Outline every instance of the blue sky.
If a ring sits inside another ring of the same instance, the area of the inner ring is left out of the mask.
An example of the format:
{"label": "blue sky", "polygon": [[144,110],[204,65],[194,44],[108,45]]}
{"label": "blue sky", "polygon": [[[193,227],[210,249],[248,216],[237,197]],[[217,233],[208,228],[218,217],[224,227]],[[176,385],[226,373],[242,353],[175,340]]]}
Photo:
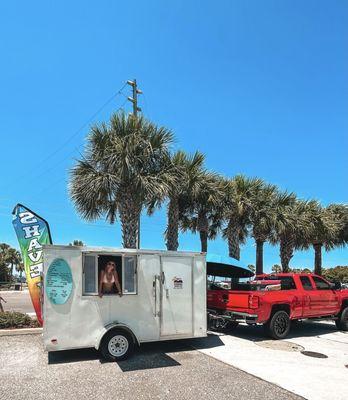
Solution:
{"label": "blue sky", "polygon": [[[208,167],[227,176],[243,173],[250,176],[258,176],[304,198],[317,198],[325,205],[332,202],[347,202],[348,94],[348,3],[344,1],[289,1],[174,1],[119,2],[118,1],[0,2],[0,123],[1,139],[0,240],[17,247],[10,213],[16,202],[22,202],[46,218],[50,223],[54,242],[62,244],[79,238],[90,245],[121,246],[120,225],[110,226],[104,222],[88,223],[79,218],[69,200],[67,192],[68,171],[81,151],[90,123],[107,120],[111,113],[123,105],[125,111],[130,111],[130,104],[125,104],[124,94],[117,95],[96,117],[90,118],[127,80],[136,77],[144,94],[139,100],[145,116],[172,129],[176,136],[175,147],[192,152],[197,149],[205,153]],[[165,210],[160,210],[151,219],[144,217],[142,221],[142,246],[148,248],[164,248]],[[348,264],[348,249],[324,253],[324,266]],[[313,266],[313,252],[298,252],[292,262],[293,266]],[[265,270],[279,262],[277,247],[265,246]],[[181,249],[199,250],[199,239],[191,235],[183,235],[180,239]],[[242,264],[255,263],[255,249],[251,241],[242,250]],[[226,254],[227,246],[221,239],[208,244],[210,252]],[[127,86],[122,92],[129,95]]]}

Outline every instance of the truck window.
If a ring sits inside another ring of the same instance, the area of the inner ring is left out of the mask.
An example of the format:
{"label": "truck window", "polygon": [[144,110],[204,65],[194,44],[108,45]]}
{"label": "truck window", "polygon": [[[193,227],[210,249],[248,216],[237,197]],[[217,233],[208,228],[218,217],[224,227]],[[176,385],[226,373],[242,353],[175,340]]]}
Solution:
{"label": "truck window", "polygon": [[280,277],[281,283],[281,290],[292,290],[296,289],[296,286],[293,278],[288,276],[289,277]]}
{"label": "truck window", "polygon": [[313,279],[315,283],[317,290],[328,290],[330,289],[330,285],[327,282],[320,278],[315,276],[313,276]]}
{"label": "truck window", "polygon": [[251,290],[266,290],[264,291],[273,290],[292,290],[296,289],[296,285],[292,276],[282,276],[272,275],[268,275],[261,278],[251,282]]}
{"label": "truck window", "polygon": [[308,276],[300,276],[300,279],[304,290],[312,290],[313,288],[312,284]]}

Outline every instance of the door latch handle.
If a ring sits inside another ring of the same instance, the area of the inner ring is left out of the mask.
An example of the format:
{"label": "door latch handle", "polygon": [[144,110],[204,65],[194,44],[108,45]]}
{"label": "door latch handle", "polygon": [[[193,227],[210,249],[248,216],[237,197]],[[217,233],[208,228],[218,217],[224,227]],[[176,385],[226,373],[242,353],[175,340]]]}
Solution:
{"label": "door latch handle", "polygon": [[159,316],[160,312],[158,311],[157,310],[157,278],[159,281],[159,276],[155,275],[154,278],[153,282],[154,300],[154,317]]}

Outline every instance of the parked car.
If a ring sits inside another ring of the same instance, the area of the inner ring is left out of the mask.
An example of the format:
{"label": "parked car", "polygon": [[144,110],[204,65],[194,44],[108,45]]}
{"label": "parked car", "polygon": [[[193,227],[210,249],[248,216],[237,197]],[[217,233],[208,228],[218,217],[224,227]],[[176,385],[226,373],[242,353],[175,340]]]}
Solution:
{"label": "parked car", "polygon": [[232,326],[236,326],[241,320],[251,324],[263,324],[267,334],[275,339],[284,339],[288,334],[290,329],[291,321],[297,320],[325,318],[334,320],[338,329],[348,332],[348,289],[342,289],[340,284],[334,284],[327,281],[323,278],[314,274],[278,273],[280,274],[266,274],[257,276],[255,280],[245,284],[236,284],[231,290],[215,287],[208,291],[207,298],[207,306],[212,321],[224,321],[219,324],[228,323]]}

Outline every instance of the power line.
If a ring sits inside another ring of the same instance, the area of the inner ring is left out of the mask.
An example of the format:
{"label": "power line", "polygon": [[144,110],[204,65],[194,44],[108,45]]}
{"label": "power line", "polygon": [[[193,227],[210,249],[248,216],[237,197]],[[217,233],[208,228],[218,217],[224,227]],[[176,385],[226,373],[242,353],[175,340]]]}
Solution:
{"label": "power line", "polygon": [[[95,112],[87,119],[85,123],[80,126],[70,137],[51,153],[44,158],[40,161],[36,163],[35,168],[36,169],[42,165],[58,153],[78,135],[85,127],[89,125],[100,112],[115,98],[120,95],[124,95],[123,90],[127,84],[127,81],[117,92],[107,99],[105,103],[103,103],[101,107],[98,108],[96,112]],[[28,178],[28,172],[15,180],[10,187],[11,188],[19,183],[17,182],[20,181],[24,178]],[[116,110],[116,112],[119,110],[126,104],[127,100]],[[63,160],[67,159],[69,155],[73,153],[75,149],[66,156]],[[39,176],[43,176],[48,171],[46,170]],[[52,171],[52,168],[48,169]],[[62,160],[58,162],[60,163],[62,161]]]}
{"label": "power line", "polygon": [[[74,150],[69,153],[65,157],[43,172],[37,177],[35,178],[37,179],[43,176],[47,173],[53,170],[57,165],[61,164],[62,161],[64,161],[70,157],[77,149],[77,151],[80,150],[76,147],[75,146]],[[53,185],[54,184],[50,184],[42,189],[40,193],[46,191],[46,190],[50,190]],[[126,99],[121,105],[115,112],[117,112],[122,109],[128,100]],[[66,178],[64,177],[60,179],[59,182],[64,179]]]}
{"label": "power line", "polygon": [[88,125],[89,125],[98,114],[115,98],[122,93],[122,91],[125,87],[127,84],[126,82],[122,87],[105,102],[98,110],[89,117],[85,123],[80,126],[65,142],[43,160],[40,162],[42,163],[53,157],[56,154],[62,149],[75,137]]}

